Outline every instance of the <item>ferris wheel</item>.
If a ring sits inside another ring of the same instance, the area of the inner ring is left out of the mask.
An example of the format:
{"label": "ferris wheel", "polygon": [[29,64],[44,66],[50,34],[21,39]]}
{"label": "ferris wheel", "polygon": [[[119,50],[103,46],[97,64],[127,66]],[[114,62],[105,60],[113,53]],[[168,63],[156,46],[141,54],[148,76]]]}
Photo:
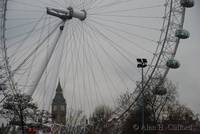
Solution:
{"label": "ferris wheel", "polygon": [[119,95],[128,90],[134,91],[136,83],[141,77],[140,72],[137,68],[137,58],[147,58],[148,63],[144,73],[148,83],[154,78],[160,76],[164,79],[170,68],[177,68],[181,65],[174,59],[180,40],[185,39],[189,37],[189,32],[183,29],[183,25],[185,16],[185,9],[194,6],[194,0],[94,0],[1,0],[0,5],[1,25],[0,23],[1,31],[1,82],[6,84],[9,88],[11,92],[22,92],[31,95],[40,108],[49,110],[55,93],[56,86],[60,81],[68,108],[78,110],[82,110],[91,113],[96,106],[102,104],[107,104],[112,106]]}

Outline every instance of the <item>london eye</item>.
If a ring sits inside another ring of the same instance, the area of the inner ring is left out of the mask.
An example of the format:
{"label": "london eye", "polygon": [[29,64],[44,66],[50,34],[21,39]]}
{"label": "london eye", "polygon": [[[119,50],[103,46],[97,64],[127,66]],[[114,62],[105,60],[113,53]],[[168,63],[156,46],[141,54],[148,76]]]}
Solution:
{"label": "london eye", "polygon": [[164,79],[170,68],[176,68],[180,66],[174,59],[180,40],[189,37],[189,32],[183,29],[186,7],[193,7],[193,2],[186,0],[103,0],[10,0],[1,0],[0,5],[1,21],[0,25],[1,31],[0,37],[1,41],[1,82],[5,83],[11,93],[22,92],[31,95],[41,109],[50,110],[51,103],[55,93],[56,86],[60,81],[63,91],[69,109],[81,110],[87,113],[91,113],[97,105],[106,104],[113,106],[116,102],[116,98],[125,91],[134,91],[136,84],[140,79],[140,70],[137,69],[137,57],[143,57],[148,59],[148,65],[144,72],[147,82],[151,82],[153,78],[160,76]]}

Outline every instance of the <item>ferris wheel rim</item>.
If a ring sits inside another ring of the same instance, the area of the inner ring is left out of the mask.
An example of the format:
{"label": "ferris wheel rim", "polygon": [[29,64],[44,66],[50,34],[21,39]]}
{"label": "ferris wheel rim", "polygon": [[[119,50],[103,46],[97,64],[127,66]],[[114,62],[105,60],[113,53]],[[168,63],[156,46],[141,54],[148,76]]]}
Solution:
{"label": "ferris wheel rim", "polygon": [[[14,80],[13,82],[12,77],[11,70],[9,68],[9,63],[6,63],[6,68],[7,66],[6,70],[8,74],[9,78],[8,76],[9,81],[11,81],[12,85],[13,88],[14,84]],[[166,77],[167,74],[169,70],[169,68],[167,68],[164,73],[163,78]],[[175,46],[177,46],[174,50],[174,55],[171,55],[174,57],[177,50],[177,49],[179,42],[177,42],[177,45]],[[152,74],[149,78],[150,81],[151,76],[152,78],[154,74],[153,72]],[[5,25],[6,18],[5,20],[5,17],[3,21],[4,25]],[[160,65],[156,65],[154,68],[154,71],[158,66]],[[184,18],[181,23],[182,26],[184,22]],[[7,4],[7,0],[3,0],[6,2],[4,4],[6,5]],[[163,54],[161,51],[159,55],[161,56]],[[9,57],[5,56],[5,60],[6,59]],[[6,52],[6,48],[4,48],[5,53]],[[3,12],[6,12],[6,8],[4,8],[5,11]],[[171,3],[173,3],[173,0],[171,0]],[[186,14],[182,13],[183,16]],[[169,12],[174,12],[172,11],[171,11]],[[5,46],[7,45],[5,44],[4,44]],[[151,68],[151,66],[148,67]],[[4,38],[3,41],[5,38],[4,36]],[[5,36],[5,33],[4,34]]]}

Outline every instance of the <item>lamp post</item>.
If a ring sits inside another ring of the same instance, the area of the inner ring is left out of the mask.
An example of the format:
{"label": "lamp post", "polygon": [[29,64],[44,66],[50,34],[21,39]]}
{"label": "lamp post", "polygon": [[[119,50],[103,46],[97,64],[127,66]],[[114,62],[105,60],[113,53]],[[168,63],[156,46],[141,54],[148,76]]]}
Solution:
{"label": "lamp post", "polygon": [[[144,78],[143,74],[144,70],[143,72],[144,69],[147,65],[147,59],[144,58],[140,59],[142,58],[137,58],[137,63],[138,61],[137,68],[141,68],[142,78],[141,84],[142,82],[141,87],[142,85],[142,92],[143,92],[144,88],[144,80],[143,76]],[[141,97],[142,105],[142,134],[144,134],[144,97],[143,93],[142,94],[142,99]]]}

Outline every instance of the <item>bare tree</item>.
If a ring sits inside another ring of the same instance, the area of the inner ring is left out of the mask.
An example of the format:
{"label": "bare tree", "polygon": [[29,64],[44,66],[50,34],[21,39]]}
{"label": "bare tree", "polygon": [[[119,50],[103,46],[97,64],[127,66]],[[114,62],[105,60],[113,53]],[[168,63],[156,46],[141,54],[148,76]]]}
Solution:
{"label": "bare tree", "polygon": [[[142,115],[142,110],[141,99],[143,99],[144,103],[145,124],[156,124],[160,121],[161,121],[163,113],[165,113],[166,107],[176,101],[177,96],[176,87],[172,82],[166,79],[161,82],[161,78],[157,77],[159,78],[153,79],[145,86],[145,90],[142,94],[143,98],[139,97],[135,106],[130,109],[125,118],[125,121],[122,121],[124,133],[128,134],[130,133],[137,132],[139,133],[138,129],[134,131],[134,125],[136,125],[140,127],[139,131],[140,129],[141,131],[142,124],[141,119]],[[138,81],[136,90],[133,93],[127,92],[119,97],[118,102],[120,108],[125,110],[126,108],[130,106],[131,103],[135,100],[137,95],[142,91],[140,81],[139,83]]]}
{"label": "bare tree", "polygon": [[36,104],[32,102],[32,98],[30,96],[23,94],[17,93],[17,94],[6,97],[3,104],[3,109],[1,109],[0,113],[6,118],[10,121],[10,124],[18,125],[21,126],[22,134],[26,133],[25,132],[25,128],[24,128],[27,124],[28,121],[33,120],[34,112],[37,108]]}

